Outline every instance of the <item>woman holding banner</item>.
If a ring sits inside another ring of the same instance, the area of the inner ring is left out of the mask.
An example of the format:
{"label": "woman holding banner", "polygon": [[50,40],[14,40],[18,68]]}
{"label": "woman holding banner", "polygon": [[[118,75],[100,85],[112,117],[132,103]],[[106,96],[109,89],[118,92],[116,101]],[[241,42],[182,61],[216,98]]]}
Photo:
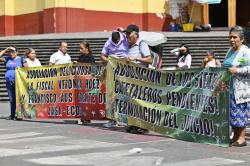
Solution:
{"label": "woman holding banner", "polygon": [[[129,46],[128,40],[124,34],[119,31],[115,31],[117,30],[113,31],[111,35],[104,45],[102,50],[101,57],[100,57],[103,62],[107,62],[108,60],[108,56],[112,55],[113,56],[117,57],[121,59],[126,59],[128,58],[128,54]],[[105,124],[104,123],[104,127],[109,128],[113,128],[117,126],[117,122],[113,120],[109,120],[109,122]]]}
{"label": "woman holding banner", "polygon": [[[15,118],[16,108],[16,104],[15,85],[15,69],[18,67],[23,67],[24,65],[27,66],[26,62],[25,64],[23,58],[23,57],[16,56],[18,55],[17,51],[15,47],[9,47],[4,50],[0,52],[0,62],[4,62],[5,65],[7,70],[5,75],[6,79],[6,85],[8,94],[10,101],[11,115],[6,119],[10,120],[14,120]],[[3,56],[6,52],[8,55],[9,56]]]}
{"label": "woman holding banner", "polygon": [[245,138],[247,122],[248,118],[248,114],[247,114],[250,109],[250,94],[249,96],[250,81],[247,76],[250,76],[250,49],[244,45],[245,40],[244,35],[244,29],[239,26],[235,26],[230,29],[229,38],[230,36],[230,43],[231,47],[228,52],[225,59],[224,63],[224,67],[228,67],[229,71],[232,75],[232,83],[230,89],[230,123],[232,127],[234,135],[231,141],[230,139],[231,146],[242,147],[248,145]]}

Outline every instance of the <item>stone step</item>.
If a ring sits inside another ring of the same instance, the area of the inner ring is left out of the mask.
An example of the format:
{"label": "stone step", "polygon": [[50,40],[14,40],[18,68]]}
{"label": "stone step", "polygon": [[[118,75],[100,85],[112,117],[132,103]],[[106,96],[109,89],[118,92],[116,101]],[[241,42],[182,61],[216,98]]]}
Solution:
{"label": "stone step", "polygon": [[[177,57],[169,53],[171,52],[169,51],[177,47],[182,43],[187,43],[190,49],[192,57],[192,67],[199,67],[203,58],[206,54],[207,51],[211,50],[215,52],[217,57],[222,62],[227,51],[229,47],[228,37],[222,36],[204,36],[200,37],[196,36],[189,37],[189,36],[185,37],[180,36],[176,37],[167,37],[167,42],[163,44],[163,62],[164,62],[163,66],[166,67],[176,66]],[[67,41],[69,46],[69,53],[73,60],[77,59],[80,54],[79,49],[79,43],[84,40],[88,41],[90,43],[93,54],[95,56],[96,60],[100,60],[100,54],[103,46],[107,38],[92,38],[86,39],[88,38],[67,39],[63,37],[59,39],[46,39],[14,40],[0,40],[0,51],[11,45],[18,47],[19,55],[23,55],[24,51],[28,48],[31,47],[35,49],[37,53],[37,56],[43,65],[47,65],[50,57],[58,48],[59,41]],[[0,63],[0,101],[8,101],[7,93],[5,85],[5,74],[6,70],[3,64],[4,63]]]}

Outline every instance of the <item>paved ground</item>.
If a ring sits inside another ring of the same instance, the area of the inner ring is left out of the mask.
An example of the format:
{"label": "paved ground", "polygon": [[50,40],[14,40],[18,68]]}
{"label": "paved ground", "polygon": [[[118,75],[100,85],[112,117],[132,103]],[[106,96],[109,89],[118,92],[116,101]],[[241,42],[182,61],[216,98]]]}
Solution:
{"label": "paved ground", "polygon": [[[146,135],[141,135],[131,134],[124,132],[124,128],[120,128],[113,130],[107,130],[102,127],[102,122],[98,121],[94,121],[88,126],[66,123],[63,121],[55,121],[51,122],[41,121],[11,121],[0,118],[0,146],[0,166],[11,166],[54,165],[60,165],[109,166],[155,166],[159,165],[166,166],[196,166],[200,165],[205,166],[230,165],[237,166],[246,166],[250,165],[250,146],[239,148],[234,147],[228,148],[223,148],[219,147],[187,142],[168,138],[154,133],[150,133]],[[0,103],[1,117],[8,115],[8,104]],[[141,153],[136,153],[141,151]]]}

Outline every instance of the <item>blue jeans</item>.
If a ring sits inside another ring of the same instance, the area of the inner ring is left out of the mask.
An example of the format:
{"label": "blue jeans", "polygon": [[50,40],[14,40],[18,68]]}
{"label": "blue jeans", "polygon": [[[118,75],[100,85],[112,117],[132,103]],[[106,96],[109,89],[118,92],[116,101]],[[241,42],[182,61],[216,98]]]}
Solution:
{"label": "blue jeans", "polygon": [[15,85],[15,81],[6,81],[6,85],[8,94],[10,101],[11,115],[10,115],[13,120],[15,118],[16,108],[16,100]]}

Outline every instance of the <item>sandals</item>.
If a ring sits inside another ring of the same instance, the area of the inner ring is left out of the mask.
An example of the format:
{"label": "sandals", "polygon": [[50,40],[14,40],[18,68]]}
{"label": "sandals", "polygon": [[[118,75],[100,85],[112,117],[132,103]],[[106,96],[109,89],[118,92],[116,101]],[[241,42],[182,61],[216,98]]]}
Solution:
{"label": "sandals", "polygon": [[[247,142],[245,141],[242,143],[240,143],[236,141],[237,142],[233,142],[231,145],[231,146],[240,147],[247,146]],[[230,139],[230,141],[231,141],[231,140]]]}

